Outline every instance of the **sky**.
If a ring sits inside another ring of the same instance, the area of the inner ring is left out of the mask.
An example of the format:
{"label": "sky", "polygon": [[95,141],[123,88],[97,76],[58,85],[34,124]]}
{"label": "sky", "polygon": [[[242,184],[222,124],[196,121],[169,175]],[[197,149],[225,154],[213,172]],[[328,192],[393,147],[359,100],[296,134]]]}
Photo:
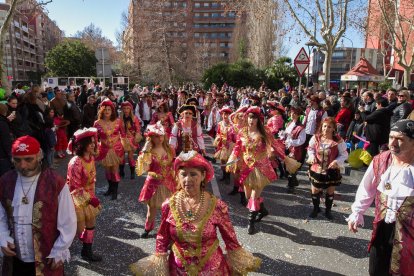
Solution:
{"label": "sky", "polygon": [[102,29],[102,34],[106,37],[110,39],[116,44],[116,40],[115,35],[116,31],[120,29],[121,23],[121,14],[128,9],[129,0],[53,0],[52,3],[47,4],[46,8],[49,13],[49,17],[56,22],[60,29],[64,31],[66,36],[72,36],[78,31],[80,31],[92,23],[96,26]]}
{"label": "sky", "polygon": [[[130,0],[53,0],[51,3],[47,4],[46,8],[51,19],[55,20],[60,29],[64,31],[66,36],[72,36],[78,31],[80,31],[92,23],[101,29],[104,36],[110,39],[116,44],[116,40],[115,35],[116,31],[120,29],[122,12],[127,11]],[[346,47],[351,47],[353,43],[353,47],[363,47],[363,43],[362,38],[358,35],[348,32],[347,37],[351,39],[352,44],[349,39],[343,39],[343,45]],[[291,43],[286,47],[289,49],[288,56],[294,59],[302,46],[307,52],[307,48],[304,44],[309,40],[305,38],[299,43]],[[339,41],[338,47],[342,45]],[[4,0],[0,0],[0,2],[4,2]]]}

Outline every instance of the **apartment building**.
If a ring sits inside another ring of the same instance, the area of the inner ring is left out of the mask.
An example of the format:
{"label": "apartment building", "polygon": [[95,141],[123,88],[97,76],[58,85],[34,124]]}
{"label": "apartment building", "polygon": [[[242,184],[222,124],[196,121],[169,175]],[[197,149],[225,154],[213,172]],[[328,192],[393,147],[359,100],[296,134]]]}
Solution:
{"label": "apartment building", "polygon": [[[12,21],[5,38],[4,53],[4,71],[12,83],[33,81],[37,83],[41,75],[45,72],[45,68],[44,64],[46,53],[56,45],[61,40],[63,33],[56,24],[47,15],[40,7],[35,8],[27,2],[22,4],[18,9]],[[0,24],[2,24],[9,9],[9,4],[0,4]]]}
{"label": "apartment building", "polygon": [[150,63],[153,68],[161,68],[158,70],[166,70],[183,79],[197,79],[205,69],[218,62],[228,62],[233,45],[232,39],[235,26],[240,19],[235,12],[227,10],[225,6],[225,1],[220,2],[213,0],[198,0],[194,1],[184,0],[157,0],[153,1],[145,0],[131,0],[128,15],[128,25],[124,31],[123,42],[123,50],[129,62],[137,67],[140,74],[144,74],[149,69],[146,64]]}

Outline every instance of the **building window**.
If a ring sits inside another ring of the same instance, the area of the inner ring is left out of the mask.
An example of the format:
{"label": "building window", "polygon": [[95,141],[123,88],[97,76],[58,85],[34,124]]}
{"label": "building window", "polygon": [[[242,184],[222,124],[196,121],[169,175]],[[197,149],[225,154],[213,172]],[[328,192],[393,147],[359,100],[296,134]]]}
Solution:
{"label": "building window", "polygon": [[208,13],[204,13],[203,16],[205,17],[209,17],[211,15]]}
{"label": "building window", "polygon": [[219,3],[213,2],[212,4],[211,2],[211,7],[213,8],[217,8],[221,5]]}
{"label": "building window", "polygon": [[211,17],[216,18],[220,16],[219,13],[211,13]]}
{"label": "building window", "polygon": [[194,37],[197,38],[201,37],[200,36],[200,33],[196,32],[195,34],[194,32]]}
{"label": "building window", "polygon": [[203,3],[203,7],[209,7],[209,3],[208,2],[204,2],[206,3]]}
{"label": "building window", "polygon": [[198,2],[197,1],[194,5],[195,8],[200,8],[200,3]]}
{"label": "building window", "polygon": [[199,13],[195,13],[194,16],[196,17],[200,17],[202,15]]}

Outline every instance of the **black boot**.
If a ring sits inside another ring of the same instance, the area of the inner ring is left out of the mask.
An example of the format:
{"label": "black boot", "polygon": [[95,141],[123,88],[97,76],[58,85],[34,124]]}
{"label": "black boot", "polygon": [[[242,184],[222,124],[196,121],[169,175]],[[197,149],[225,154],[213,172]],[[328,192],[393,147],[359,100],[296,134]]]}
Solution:
{"label": "black boot", "polygon": [[279,177],[280,179],[284,178],[286,174],[283,164],[281,162],[277,162],[280,164],[278,164],[278,168],[280,173],[279,172]]}
{"label": "black boot", "polygon": [[145,239],[148,238],[150,231],[144,230],[144,232],[140,235],[140,239],[141,238]]}
{"label": "black boot", "polygon": [[226,172],[225,184],[228,185],[230,185],[231,179],[231,174]]}
{"label": "black boot", "polygon": [[102,195],[106,196],[110,196],[112,194],[113,188],[113,182],[109,180],[108,181],[108,190]]}
{"label": "black boot", "polygon": [[130,177],[131,181],[133,179],[135,179],[135,167],[130,166],[130,173],[131,173]]}
{"label": "black boot", "polygon": [[288,175],[288,178],[287,193],[292,194],[296,193],[295,192],[295,187],[299,185],[298,181],[295,174],[293,175]]}
{"label": "black boot", "polygon": [[218,181],[225,181],[227,177],[227,172],[224,170],[222,170],[222,178]]}
{"label": "black boot", "polygon": [[92,262],[97,262],[102,261],[102,257],[93,253],[92,248],[92,244],[90,243],[83,243],[83,247],[81,253],[82,258],[87,261]]}
{"label": "black boot", "polygon": [[233,186],[233,190],[229,193],[227,194],[230,195],[236,195],[238,192],[238,187],[237,186]]}
{"label": "black boot", "polygon": [[314,194],[312,194],[312,201],[314,208],[313,206],[313,210],[309,216],[311,218],[316,218],[319,212],[321,211],[319,206],[320,204],[320,194],[318,193]]}
{"label": "black boot", "polygon": [[247,206],[247,202],[248,203],[244,192],[239,192],[240,194],[240,203],[245,207]]}
{"label": "black boot", "polygon": [[260,222],[261,221],[263,217],[267,216],[269,213],[267,209],[265,207],[263,202],[261,202],[260,205],[260,210],[258,211],[258,215],[256,221],[256,222]]}
{"label": "black boot", "polygon": [[119,167],[119,173],[121,178],[124,179],[125,175],[124,169],[125,165],[124,164],[120,164]]}
{"label": "black boot", "polygon": [[325,216],[328,220],[332,220],[333,218],[331,211],[331,210],[333,203],[334,198],[334,194],[331,195],[327,194],[326,193],[325,200],[325,205],[326,207],[325,212]]}
{"label": "black boot", "polygon": [[254,234],[255,230],[254,224],[256,220],[256,217],[258,213],[257,211],[253,211],[249,210],[248,220],[249,222],[247,230],[248,230],[248,234],[250,235]]}
{"label": "black boot", "polygon": [[119,182],[113,182],[113,188],[111,196],[111,200],[117,200],[118,192],[118,186]]}

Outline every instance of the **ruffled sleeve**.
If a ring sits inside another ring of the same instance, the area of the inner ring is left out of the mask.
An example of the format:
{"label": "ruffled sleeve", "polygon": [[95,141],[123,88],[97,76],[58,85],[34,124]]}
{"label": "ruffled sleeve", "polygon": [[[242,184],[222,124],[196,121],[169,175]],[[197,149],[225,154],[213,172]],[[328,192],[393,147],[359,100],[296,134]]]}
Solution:
{"label": "ruffled sleeve", "polygon": [[137,160],[137,164],[135,169],[138,176],[140,176],[144,173],[148,171],[151,163],[152,163],[152,155],[150,152],[142,151],[139,155]]}
{"label": "ruffled sleeve", "polygon": [[168,260],[168,256],[166,252],[161,254],[154,254],[144,258],[135,263],[130,265],[130,269],[134,275],[139,276],[169,276]]}
{"label": "ruffled sleeve", "polygon": [[226,250],[229,251],[229,250],[233,250],[240,247],[234,228],[230,220],[227,203],[225,203],[221,200],[217,200],[217,204],[216,206],[218,213],[218,217],[217,215],[218,221],[217,226],[219,230],[224,242],[226,246]]}
{"label": "ruffled sleeve", "polygon": [[227,251],[226,259],[231,270],[233,275],[246,275],[250,272],[256,271],[260,268],[261,264],[261,259],[255,256],[251,253],[246,250],[242,247],[240,247],[234,250]]}
{"label": "ruffled sleeve", "polygon": [[236,142],[236,143],[230,156],[227,163],[230,165],[226,166],[226,171],[229,172],[236,172],[237,168],[237,165],[240,154],[241,156],[242,146],[242,142],[240,138],[240,136],[238,136]]}

